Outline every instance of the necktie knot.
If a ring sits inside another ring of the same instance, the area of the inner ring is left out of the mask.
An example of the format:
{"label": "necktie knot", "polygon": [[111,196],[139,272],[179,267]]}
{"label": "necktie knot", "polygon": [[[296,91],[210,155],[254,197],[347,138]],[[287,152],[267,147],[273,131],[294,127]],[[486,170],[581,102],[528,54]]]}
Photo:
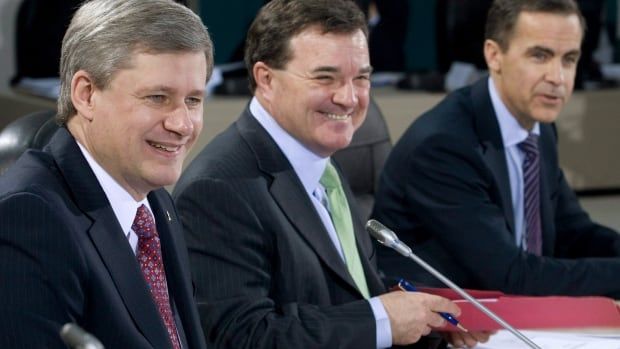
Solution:
{"label": "necktie knot", "polygon": [[136,234],[140,239],[148,239],[152,237],[156,234],[155,223],[152,215],[143,203],[138,209],[133,223],[131,228]]}
{"label": "necktie knot", "polygon": [[319,182],[327,190],[332,190],[341,187],[341,183],[337,172],[334,166],[329,161],[326,167]]}
{"label": "necktie knot", "polygon": [[519,149],[525,153],[528,157],[534,156],[538,156],[539,151],[538,146],[538,140],[539,136],[535,134],[531,133],[530,133],[526,139],[520,143],[518,145]]}

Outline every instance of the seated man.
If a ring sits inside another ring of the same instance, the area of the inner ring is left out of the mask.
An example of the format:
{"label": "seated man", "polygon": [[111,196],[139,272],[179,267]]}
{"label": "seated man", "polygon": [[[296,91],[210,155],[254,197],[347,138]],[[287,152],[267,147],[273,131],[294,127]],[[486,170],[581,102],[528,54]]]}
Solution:
{"label": "seated man", "polygon": [[[174,195],[186,233],[201,318],[208,342],[219,348],[373,348],[418,342],[418,347],[429,348],[436,344],[419,338],[444,323],[436,311],[459,313],[459,309],[447,299],[422,293],[386,293],[375,267],[375,251],[353,204],[353,198],[347,184],[329,160],[333,153],[349,144],[354,132],[365,119],[369,101],[370,71],[365,17],[352,1],[308,0],[273,0],[263,7],[248,32],[245,57],[254,97],[238,120],[209,144],[190,165],[175,188]],[[471,345],[483,336],[464,338]]]}
{"label": "seated man", "polygon": [[161,187],[175,183],[180,174],[183,160],[202,128],[204,88],[213,66],[211,39],[200,19],[187,8],[168,0],[96,0],[87,2],[76,12],[63,40],[61,63],[61,93],[58,105],[58,122],[62,125],[45,148],[26,152],[0,179],[0,348],[67,348],[58,334],[62,326],[70,322],[76,323],[99,339],[106,348],[206,348],[193,295],[186,247],[171,196]]}
{"label": "seated man", "polygon": [[[394,147],[381,176],[373,217],[399,233],[402,240],[414,248],[415,252],[462,287],[500,290],[507,293],[538,295],[605,295],[620,298],[620,236],[617,232],[592,222],[567,184],[558,163],[557,138],[552,124],[571,95],[584,29],[583,19],[574,0],[495,0],[488,15],[484,53],[491,77],[448,95],[442,102],[415,121]],[[432,285],[438,283],[433,277],[388,250],[379,250],[380,267],[387,275],[414,278]]]}

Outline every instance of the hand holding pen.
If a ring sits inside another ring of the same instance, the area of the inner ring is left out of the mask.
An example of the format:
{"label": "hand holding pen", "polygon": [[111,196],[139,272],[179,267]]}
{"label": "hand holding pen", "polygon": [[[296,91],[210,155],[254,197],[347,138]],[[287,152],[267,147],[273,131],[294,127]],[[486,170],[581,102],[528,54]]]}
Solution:
{"label": "hand holding pen", "polygon": [[[446,321],[455,326],[461,330],[465,332],[468,332],[468,330],[460,324],[456,318],[452,315],[448,313],[443,312],[439,312],[439,315],[446,320]],[[404,279],[400,279],[397,286],[400,290],[408,292],[415,292],[417,291],[415,287],[410,283]]]}
{"label": "hand holding pen", "polygon": [[[386,292],[378,297],[384,307],[392,337],[392,345],[407,345],[418,342],[420,338],[445,325],[447,321],[439,315],[440,311],[456,315],[460,314],[460,308],[453,302],[446,298],[428,293],[420,292],[403,292],[399,289],[395,292]],[[467,335],[469,334],[461,331],[449,331],[450,334],[455,333]]]}

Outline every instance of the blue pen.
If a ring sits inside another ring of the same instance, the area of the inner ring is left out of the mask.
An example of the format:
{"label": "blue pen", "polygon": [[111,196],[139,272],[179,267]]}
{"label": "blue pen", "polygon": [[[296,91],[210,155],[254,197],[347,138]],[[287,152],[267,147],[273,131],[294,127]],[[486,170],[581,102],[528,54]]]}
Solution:
{"label": "blue pen", "polygon": [[[439,312],[439,315],[451,324],[455,326],[461,330],[465,332],[468,332],[468,330],[462,326],[456,318],[452,315],[448,313],[444,312]],[[404,279],[400,279],[398,283],[398,288],[404,291],[410,292],[414,292],[418,290],[410,283]]]}

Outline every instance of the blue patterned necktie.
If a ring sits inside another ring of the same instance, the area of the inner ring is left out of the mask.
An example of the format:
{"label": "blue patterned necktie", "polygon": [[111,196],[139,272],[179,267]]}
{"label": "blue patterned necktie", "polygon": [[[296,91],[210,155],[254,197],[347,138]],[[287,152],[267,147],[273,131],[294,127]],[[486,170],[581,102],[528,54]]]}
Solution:
{"label": "blue patterned necktie", "polygon": [[524,201],[525,240],[527,251],[537,255],[542,255],[542,237],[540,207],[540,169],[538,143],[538,136],[534,134],[530,133],[526,139],[518,145],[525,156],[523,163]]}

